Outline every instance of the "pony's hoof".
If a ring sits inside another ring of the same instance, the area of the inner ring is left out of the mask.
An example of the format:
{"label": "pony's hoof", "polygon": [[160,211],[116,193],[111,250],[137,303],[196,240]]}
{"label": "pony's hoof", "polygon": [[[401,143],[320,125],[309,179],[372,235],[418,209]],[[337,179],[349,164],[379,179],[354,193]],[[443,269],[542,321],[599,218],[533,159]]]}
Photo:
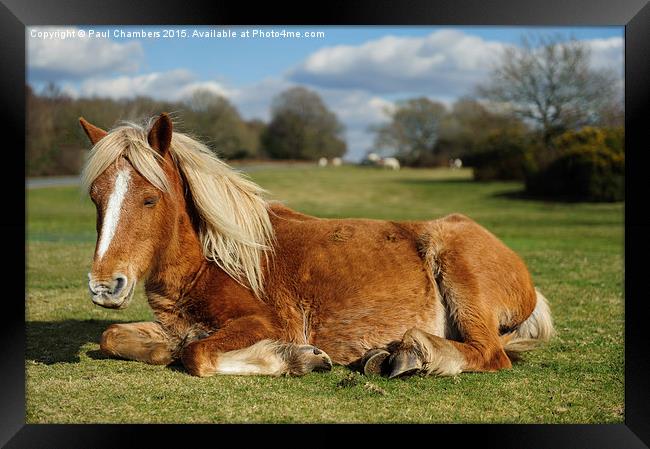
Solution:
{"label": "pony's hoof", "polygon": [[363,367],[363,371],[365,375],[380,375],[386,371],[386,364],[384,363],[390,354],[389,352],[383,349],[376,348],[368,351],[364,356],[362,360]]}
{"label": "pony's hoof", "polygon": [[405,377],[413,375],[420,371],[423,366],[421,361],[416,352],[411,350],[402,350],[392,354],[388,361],[388,376],[390,379],[398,377]]}
{"label": "pony's hoof", "polygon": [[313,371],[315,372],[330,371],[332,368],[332,362],[330,358],[325,352],[314,346],[310,345],[300,345],[289,359],[289,374],[294,375],[302,375]]}

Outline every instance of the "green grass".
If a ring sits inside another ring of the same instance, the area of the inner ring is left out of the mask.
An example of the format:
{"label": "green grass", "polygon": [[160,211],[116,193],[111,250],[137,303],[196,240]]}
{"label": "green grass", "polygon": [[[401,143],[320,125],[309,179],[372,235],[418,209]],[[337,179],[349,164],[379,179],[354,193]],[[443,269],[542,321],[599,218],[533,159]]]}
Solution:
{"label": "green grass", "polygon": [[300,378],[221,376],[193,378],[177,367],[157,367],[134,362],[107,359],[99,352],[98,337],[110,323],[152,319],[141,288],[129,310],[112,311],[93,306],[87,294],[86,281],[95,242],[95,214],[91,203],[74,188],[37,189],[28,191],[27,289],[27,423],[218,422],[397,422],[622,423],[624,398],[623,204],[557,203],[517,199],[511,194],[522,188],[518,183],[471,183],[469,171],[427,170],[383,171],[351,167],[333,169],[276,169],[252,173],[252,178],[294,209],[324,217],[363,217],[389,219],[429,219],[456,211],[470,216],[495,233],[522,256],[551,305],[558,335],[549,345],[528,355],[511,369],[492,374],[464,373],[454,378],[418,377],[393,381],[377,377],[366,378],[338,366],[328,373],[313,373]]}

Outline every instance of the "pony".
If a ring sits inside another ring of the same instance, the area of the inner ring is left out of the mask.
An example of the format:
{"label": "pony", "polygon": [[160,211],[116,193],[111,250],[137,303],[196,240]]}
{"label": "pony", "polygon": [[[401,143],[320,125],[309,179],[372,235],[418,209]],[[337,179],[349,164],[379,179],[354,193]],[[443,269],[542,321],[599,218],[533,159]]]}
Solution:
{"label": "pony", "polygon": [[455,214],[426,221],[388,221],[364,219],[323,219],[297,212],[279,202],[267,201],[265,190],[215,156],[204,144],[176,130],[165,112],[142,126],[126,122],[108,132],[80,118],[80,123],[93,146],[82,171],[82,184],[97,209],[97,239],[88,286],[93,303],[104,308],[123,309],[132,301],[135,285],[141,280],[156,321],[113,324],[101,334],[100,351],[111,357],[162,365],[181,363],[190,375],[207,376],[216,374],[298,376],[314,371],[328,371],[335,363],[368,374],[397,378],[417,374],[455,375],[464,371],[495,371],[513,366],[511,358],[551,338],[553,327],[548,303],[534,285],[524,261],[493,234],[466,216]]}

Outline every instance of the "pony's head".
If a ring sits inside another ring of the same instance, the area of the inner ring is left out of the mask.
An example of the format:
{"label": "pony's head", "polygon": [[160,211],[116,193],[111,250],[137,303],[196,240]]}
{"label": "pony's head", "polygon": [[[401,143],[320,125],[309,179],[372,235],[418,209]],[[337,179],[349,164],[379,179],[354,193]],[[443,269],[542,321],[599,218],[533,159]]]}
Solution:
{"label": "pony's head", "polygon": [[[81,177],[96,208],[97,216],[96,225],[98,237],[91,271],[89,275],[89,288],[93,303],[108,308],[122,308],[127,306],[132,298],[137,280],[142,278],[151,265],[159,246],[158,241],[171,234],[175,217],[178,213],[174,206],[176,194],[173,189],[176,172],[172,169],[170,150],[172,134],[171,120],[163,114],[153,125],[144,139],[131,127],[118,128],[109,134],[80,118],[80,122],[94,147]],[[139,158],[139,171],[134,168],[133,157]]]}
{"label": "pony's head", "polygon": [[[130,303],[137,282],[155,270],[173,269],[173,262],[165,258],[166,252],[178,241],[181,230],[193,229],[196,244],[201,247],[202,254],[216,263],[236,280],[250,288],[259,295],[262,289],[262,256],[273,236],[266,203],[261,197],[263,190],[234,171],[210,152],[205,146],[183,134],[173,132],[171,118],[164,113],[145,127],[128,123],[107,132],[80,118],[81,125],[93,145],[82,173],[82,183],[97,209],[97,241],[88,285],[93,303],[108,308],[124,308]],[[194,217],[189,214],[187,203],[191,203]]]}

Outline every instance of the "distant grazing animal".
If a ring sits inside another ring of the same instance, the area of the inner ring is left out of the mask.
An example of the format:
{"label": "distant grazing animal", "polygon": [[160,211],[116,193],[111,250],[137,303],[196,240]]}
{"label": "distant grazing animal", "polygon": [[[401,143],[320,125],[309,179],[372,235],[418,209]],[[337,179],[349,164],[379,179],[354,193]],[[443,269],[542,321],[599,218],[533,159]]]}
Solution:
{"label": "distant grazing animal", "polygon": [[465,216],[455,214],[434,220],[401,222],[364,219],[320,219],[263,199],[264,190],[217,158],[205,145],[173,130],[169,117],[164,113],[145,127],[126,123],[107,132],[80,118],[80,122],[93,145],[83,171],[82,181],[96,207],[98,236],[88,285],[93,303],[106,308],[119,309],[129,306],[138,281],[143,280],[147,299],[155,317],[155,321],[113,324],[101,335],[100,350],[109,356],[163,365],[179,362],[193,375],[208,376],[215,374],[300,375],[313,371],[329,370],[333,363],[392,378],[414,374],[454,375],[464,371],[494,371],[512,366],[510,356],[549,338],[553,331],[548,303],[536,289],[524,262],[491,233]]}
{"label": "distant grazing animal", "polygon": [[381,158],[375,153],[368,153],[365,159],[371,162],[375,162],[375,163],[379,162]]}
{"label": "distant grazing animal", "polygon": [[400,169],[400,165],[398,160],[397,159],[392,157],[387,157],[389,158],[385,158],[381,159],[380,164],[381,165],[385,168],[391,169],[394,170],[398,170]]}
{"label": "distant grazing animal", "polygon": [[462,168],[462,160],[458,158],[454,159],[450,159],[449,162],[449,167],[451,168],[458,169]]}
{"label": "distant grazing animal", "polygon": [[318,161],[318,166],[320,167],[324,167],[328,165],[328,162],[327,158],[323,157],[320,157]]}

